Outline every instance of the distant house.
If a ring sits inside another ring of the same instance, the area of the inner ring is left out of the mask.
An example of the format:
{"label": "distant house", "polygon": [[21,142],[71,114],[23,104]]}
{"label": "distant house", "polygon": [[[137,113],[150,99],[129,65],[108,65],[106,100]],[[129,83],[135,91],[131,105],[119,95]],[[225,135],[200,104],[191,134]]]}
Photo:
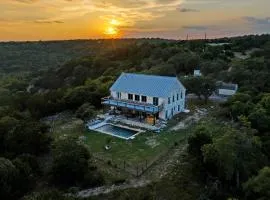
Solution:
{"label": "distant house", "polygon": [[218,82],[217,85],[217,94],[220,96],[232,96],[237,92],[238,88],[238,84],[226,83],[222,82]]}
{"label": "distant house", "polygon": [[110,106],[111,109],[116,110],[121,113],[125,115],[139,118],[141,120],[145,120],[150,123],[152,122],[154,124],[157,119],[161,119],[166,120],[171,118],[175,115],[184,111],[185,109],[185,97],[186,89],[179,80],[175,77],[158,76],[150,75],[136,74],[126,73],[122,73],[118,79],[115,82],[110,89],[111,96],[102,99],[102,104]]}
{"label": "distant house", "polygon": [[194,76],[197,77],[202,75],[200,70],[194,70]]}

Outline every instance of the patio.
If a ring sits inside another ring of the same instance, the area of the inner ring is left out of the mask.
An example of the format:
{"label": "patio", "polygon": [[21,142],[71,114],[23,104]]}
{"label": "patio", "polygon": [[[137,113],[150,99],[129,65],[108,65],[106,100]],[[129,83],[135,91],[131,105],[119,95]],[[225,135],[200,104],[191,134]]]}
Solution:
{"label": "patio", "polygon": [[121,115],[120,115],[113,117],[110,121],[113,123],[121,123],[125,124],[129,126],[136,127],[138,127],[152,131],[159,131],[163,128],[166,127],[166,122],[162,120],[157,120],[155,125],[152,125],[140,120],[139,118],[128,118],[128,120],[125,116]]}

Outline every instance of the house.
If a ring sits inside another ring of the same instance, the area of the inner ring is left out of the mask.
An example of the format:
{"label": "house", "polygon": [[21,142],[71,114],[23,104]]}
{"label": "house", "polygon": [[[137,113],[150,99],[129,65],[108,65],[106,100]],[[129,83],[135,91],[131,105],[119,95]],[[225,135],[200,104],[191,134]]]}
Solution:
{"label": "house", "polygon": [[237,92],[238,88],[238,84],[226,83],[222,82],[218,82],[217,85],[217,93],[220,97],[221,96],[227,97],[232,96]]}
{"label": "house", "polygon": [[201,76],[202,75],[200,70],[194,70],[194,76],[197,77]]}
{"label": "house", "polygon": [[139,118],[141,122],[142,121],[155,124],[157,119],[161,119],[166,120],[171,118],[175,115],[184,111],[185,109],[185,99],[186,89],[179,80],[175,77],[158,76],[150,75],[137,74],[127,73],[122,73],[118,79],[115,82],[110,89],[110,97],[102,98],[102,104],[108,106],[112,109],[117,111],[129,117]]}

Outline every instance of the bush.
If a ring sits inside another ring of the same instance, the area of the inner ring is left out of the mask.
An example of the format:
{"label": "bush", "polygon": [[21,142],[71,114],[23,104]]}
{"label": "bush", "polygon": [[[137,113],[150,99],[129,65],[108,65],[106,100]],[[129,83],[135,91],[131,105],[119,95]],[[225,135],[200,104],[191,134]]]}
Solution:
{"label": "bush", "polygon": [[70,138],[66,138],[68,139],[61,140],[57,142],[53,146],[53,161],[50,173],[51,173],[53,183],[62,186],[73,186],[79,184],[83,181],[85,175],[89,169],[89,163],[90,155],[87,149],[82,145],[77,143],[76,139]]}

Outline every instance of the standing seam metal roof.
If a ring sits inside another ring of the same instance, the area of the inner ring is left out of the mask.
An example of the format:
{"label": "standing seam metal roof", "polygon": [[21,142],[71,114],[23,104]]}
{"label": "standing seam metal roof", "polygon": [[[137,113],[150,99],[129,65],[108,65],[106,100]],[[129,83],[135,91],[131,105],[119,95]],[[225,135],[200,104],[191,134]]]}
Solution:
{"label": "standing seam metal roof", "polygon": [[148,75],[140,74],[122,73],[121,75],[115,82],[110,89],[112,91],[129,93],[155,97],[166,97],[170,96],[171,93],[174,88],[181,87],[181,85],[184,89],[184,87],[179,80],[175,77],[160,76]]}

